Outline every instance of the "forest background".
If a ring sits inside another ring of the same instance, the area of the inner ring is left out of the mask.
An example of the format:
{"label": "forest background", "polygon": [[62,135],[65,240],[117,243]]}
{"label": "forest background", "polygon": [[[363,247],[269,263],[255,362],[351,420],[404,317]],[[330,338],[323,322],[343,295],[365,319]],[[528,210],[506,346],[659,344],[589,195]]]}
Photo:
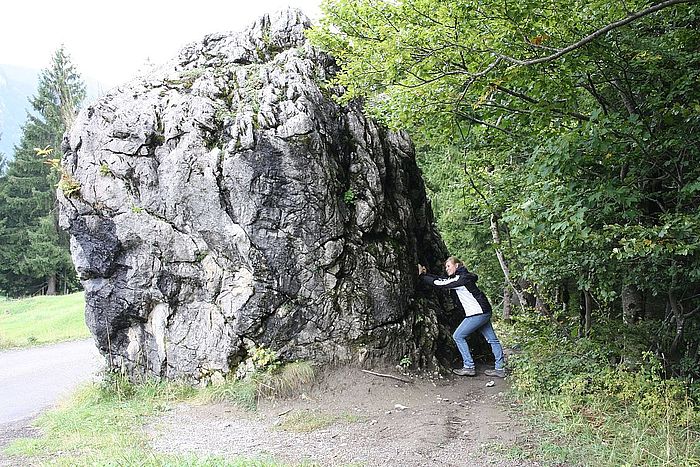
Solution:
{"label": "forest background", "polygon": [[[346,89],[344,100],[363,99],[366,111],[393,129],[406,129],[414,139],[441,233],[451,251],[482,277],[481,283],[501,311],[501,328],[518,352],[509,360],[515,394],[556,433],[567,433],[589,461],[618,459],[620,464],[699,465],[700,340],[700,4],[696,0],[640,1],[604,1],[330,0],[323,3],[320,24],[309,34],[314,43],[335,55],[340,69],[336,81]],[[56,151],[84,96],[84,85],[64,49],[59,49],[42,76],[18,147],[0,175],[0,293],[10,296],[73,291],[78,287],[64,234],[57,228],[54,186],[70,191],[70,180],[61,180]]]}
{"label": "forest background", "polygon": [[515,389],[541,417],[541,426],[552,426],[553,437],[574,433],[587,465],[699,465],[698,404],[700,400],[700,21],[700,2],[688,0],[649,1],[565,0],[396,0],[329,0],[323,3],[321,23],[310,35],[315,43],[335,55],[341,68],[336,81],[347,89],[344,100],[363,99],[366,111],[395,129],[406,129],[413,137],[440,229],[451,253],[461,257],[497,302],[519,353],[510,359]]}

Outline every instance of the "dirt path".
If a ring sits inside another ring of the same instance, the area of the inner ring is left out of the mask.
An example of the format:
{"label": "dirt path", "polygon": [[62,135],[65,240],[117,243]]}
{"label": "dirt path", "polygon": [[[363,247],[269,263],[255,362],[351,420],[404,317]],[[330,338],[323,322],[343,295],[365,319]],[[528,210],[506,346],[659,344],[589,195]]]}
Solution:
{"label": "dirt path", "polygon": [[[181,405],[151,422],[146,429],[153,447],[159,452],[180,453],[194,453],[201,456],[212,455],[227,457],[270,458],[292,464],[310,462],[325,466],[348,465],[375,466],[532,466],[541,464],[521,459],[515,460],[506,458],[509,447],[525,440],[525,431],[510,415],[503,393],[507,388],[507,380],[494,379],[483,376],[440,379],[416,378],[409,384],[367,374],[356,368],[344,368],[331,371],[319,379],[322,380],[297,398],[275,402],[263,402],[256,413],[247,412],[228,404],[219,404],[203,406]],[[301,419],[326,420],[327,426],[308,432],[294,432],[284,428],[289,424]]]}

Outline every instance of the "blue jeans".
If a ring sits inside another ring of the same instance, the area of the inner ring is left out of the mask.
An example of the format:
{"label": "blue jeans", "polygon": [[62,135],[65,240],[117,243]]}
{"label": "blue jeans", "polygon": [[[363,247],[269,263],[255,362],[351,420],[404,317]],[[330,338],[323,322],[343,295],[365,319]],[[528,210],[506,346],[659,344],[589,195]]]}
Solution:
{"label": "blue jeans", "polygon": [[504,360],[502,348],[490,321],[491,313],[465,317],[461,324],[457,328],[453,334],[453,338],[463,359],[464,367],[471,368],[475,367],[466,338],[475,331],[479,331],[485,338],[490,345],[495,358],[495,369],[504,369]]}

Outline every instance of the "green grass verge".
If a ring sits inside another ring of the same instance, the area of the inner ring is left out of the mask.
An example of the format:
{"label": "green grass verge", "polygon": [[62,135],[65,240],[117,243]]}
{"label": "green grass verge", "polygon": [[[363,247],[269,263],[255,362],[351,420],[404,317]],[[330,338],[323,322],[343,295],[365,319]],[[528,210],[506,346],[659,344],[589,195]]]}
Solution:
{"label": "green grass verge", "polygon": [[0,349],[31,346],[89,337],[90,333],[84,321],[84,295],[82,291],[73,294],[58,296],[43,296],[12,300],[0,299]]}
{"label": "green grass verge", "polygon": [[647,331],[640,324],[632,330],[617,328],[614,321],[599,324],[600,334],[586,339],[573,337],[571,332],[564,332],[541,317],[521,317],[512,330],[500,325],[505,340],[520,339],[522,352],[511,357],[508,364],[512,371],[512,397],[517,401],[525,420],[532,426],[531,439],[512,457],[541,459],[555,464],[609,466],[700,466],[700,406],[698,402],[698,383],[687,379],[667,377],[658,359],[652,354],[643,350],[635,351],[637,341],[649,342],[644,333],[653,331],[653,325]]}
{"label": "green grass verge", "polygon": [[303,384],[309,383],[313,377],[313,370],[305,363],[293,363],[272,374],[260,375],[241,381],[227,381],[223,385],[197,390],[188,385],[150,381],[140,384],[133,384],[118,375],[108,375],[102,383],[89,385],[80,390],[63,406],[38,417],[37,424],[42,430],[42,437],[16,440],[4,452],[19,462],[30,459],[34,463],[44,460],[52,465],[63,466],[115,466],[136,465],[140,466],[205,467],[234,466],[273,467],[283,465],[273,459],[263,458],[224,459],[217,457],[200,458],[192,456],[165,455],[152,451],[142,428],[149,418],[169,409],[174,403],[226,400],[250,409],[255,408],[257,390],[254,381],[264,380],[270,383],[279,380],[288,385],[291,373],[301,385],[300,374],[310,375]]}
{"label": "green grass verge", "polygon": [[634,466],[695,467],[700,466],[700,434],[691,426],[680,427],[671,419],[651,420],[640,417],[635,411],[622,407],[612,408],[601,401],[593,402],[585,408],[579,407],[562,398],[540,397],[533,396],[523,400],[522,410],[524,417],[537,431],[529,456],[520,456],[544,459],[555,464],[600,466]]}

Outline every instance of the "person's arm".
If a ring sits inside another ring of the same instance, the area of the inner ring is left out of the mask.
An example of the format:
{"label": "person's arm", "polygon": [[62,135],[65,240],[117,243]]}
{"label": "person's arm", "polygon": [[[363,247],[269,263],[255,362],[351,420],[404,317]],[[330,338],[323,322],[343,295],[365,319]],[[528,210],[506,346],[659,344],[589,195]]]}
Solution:
{"label": "person's arm", "polygon": [[465,275],[457,275],[453,277],[448,277],[438,276],[431,274],[424,274],[419,277],[423,283],[432,287],[440,289],[451,289],[456,288],[461,286],[465,286],[468,279]]}
{"label": "person's arm", "polygon": [[418,264],[419,278],[424,284],[441,289],[451,289],[466,285],[469,280],[475,280],[477,276],[474,274],[468,272],[465,274],[459,274],[453,277],[436,276],[432,274],[428,274],[425,266]]}

